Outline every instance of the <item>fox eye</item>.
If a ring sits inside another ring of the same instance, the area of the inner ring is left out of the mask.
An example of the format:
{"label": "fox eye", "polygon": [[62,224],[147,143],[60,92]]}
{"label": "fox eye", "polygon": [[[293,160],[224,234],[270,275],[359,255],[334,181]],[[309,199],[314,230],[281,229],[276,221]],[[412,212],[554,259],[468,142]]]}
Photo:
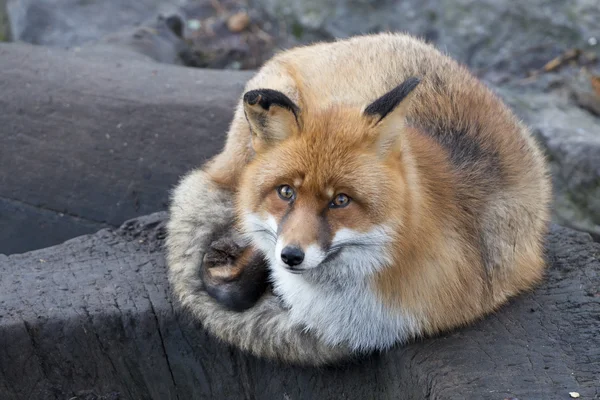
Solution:
{"label": "fox eye", "polygon": [[294,195],[295,194],[293,189],[288,185],[282,185],[277,188],[277,192],[280,198],[286,201],[289,201],[293,199]]}
{"label": "fox eye", "polygon": [[330,204],[330,208],[342,208],[347,206],[350,202],[350,197],[345,194],[341,193],[340,193],[332,200]]}

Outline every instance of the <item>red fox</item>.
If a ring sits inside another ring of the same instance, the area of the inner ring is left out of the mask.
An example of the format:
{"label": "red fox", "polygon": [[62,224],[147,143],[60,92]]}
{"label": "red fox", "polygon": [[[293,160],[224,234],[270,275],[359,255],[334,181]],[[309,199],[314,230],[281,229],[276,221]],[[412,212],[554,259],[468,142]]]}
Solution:
{"label": "red fox", "polygon": [[495,95],[462,66],[419,39],[404,34],[376,34],[291,49],[274,56],[248,83],[231,124],[224,150],[203,167],[186,175],[173,192],[167,242],[167,258],[173,290],[180,301],[214,335],[258,356],[304,365],[328,364],[463,326],[497,309],[512,296],[529,289],[541,279],[544,270],[543,241],[548,225],[551,190],[545,159],[529,131]]}

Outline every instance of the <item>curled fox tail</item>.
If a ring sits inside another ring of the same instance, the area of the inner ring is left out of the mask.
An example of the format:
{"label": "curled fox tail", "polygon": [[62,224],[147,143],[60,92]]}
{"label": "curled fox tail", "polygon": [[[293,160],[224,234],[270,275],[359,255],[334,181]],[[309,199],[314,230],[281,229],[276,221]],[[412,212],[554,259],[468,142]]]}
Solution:
{"label": "curled fox tail", "polygon": [[231,225],[234,217],[233,202],[233,193],[217,186],[203,170],[196,170],[186,176],[174,190],[170,210],[170,217],[167,227],[167,259],[170,283],[175,296],[186,311],[190,312],[210,333],[222,340],[254,355],[286,362],[303,365],[324,365],[350,358],[352,353],[348,348],[341,346],[333,348],[324,344],[318,337],[290,319],[288,311],[284,309],[279,300],[270,292],[266,293],[251,307],[241,312],[233,311],[224,307],[206,292],[202,279],[203,258],[217,232],[221,232]]}

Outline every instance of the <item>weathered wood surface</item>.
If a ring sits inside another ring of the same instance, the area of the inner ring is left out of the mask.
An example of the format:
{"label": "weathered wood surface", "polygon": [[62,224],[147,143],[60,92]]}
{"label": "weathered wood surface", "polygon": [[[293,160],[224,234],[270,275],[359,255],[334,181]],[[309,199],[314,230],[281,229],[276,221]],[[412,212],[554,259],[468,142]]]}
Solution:
{"label": "weathered wood surface", "polygon": [[545,282],[535,291],[515,299],[497,313],[471,326],[441,337],[429,339],[342,367],[319,369],[300,369],[275,364],[244,355],[217,342],[176,311],[170,296],[162,250],[164,214],[159,213],[128,222],[117,230],[103,230],[96,234],[73,239],[61,245],[20,255],[0,256],[0,399],[291,399],[503,399],[513,397],[521,399],[567,399],[572,391],[579,392],[582,399],[600,399],[600,245],[591,241],[589,235],[554,226],[547,243],[550,266]]}
{"label": "weathered wood surface", "polygon": [[132,54],[129,58],[117,53],[79,54],[58,49],[11,43],[0,43],[0,253],[11,254],[49,246],[85,233],[92,233],[106,226],[118,226],[126,220],[165,209],[169,191],[181,175],[221,150],[235,105],[251,72],[201,70],[148,62]]}

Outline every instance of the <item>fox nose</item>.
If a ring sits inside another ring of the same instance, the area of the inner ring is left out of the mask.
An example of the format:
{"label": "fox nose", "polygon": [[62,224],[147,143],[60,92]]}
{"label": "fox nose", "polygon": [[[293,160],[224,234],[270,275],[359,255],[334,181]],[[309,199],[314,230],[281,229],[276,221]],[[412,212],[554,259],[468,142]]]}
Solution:
{"label": "fox nose", "polygon": [[290,266],[295,266],[301,264],[304,259],[304,253],[302,249],[296,246],[286,246],[281,253],[281,258],[283,262]]}

